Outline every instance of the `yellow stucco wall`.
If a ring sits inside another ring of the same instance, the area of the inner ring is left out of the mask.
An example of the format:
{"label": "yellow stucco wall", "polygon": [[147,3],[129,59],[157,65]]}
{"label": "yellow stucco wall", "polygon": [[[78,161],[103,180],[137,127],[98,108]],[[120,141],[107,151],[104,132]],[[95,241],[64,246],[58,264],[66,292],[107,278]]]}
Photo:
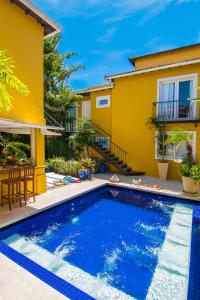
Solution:
{"label": "yellow stucco wall", "polygon": [[[112,140],[123,148],[128,152],[128,164],[134,169],[145,171],[147,175],[157,176],[157,162],[155,159],[155,129],[149,130],[149,128],[146,124],[148,118],[152,116],[152,102],[156,101],[157,97],[157,79],[189,74],[200,72],[200,66],[194,65],[184,67],[165,70],[153,72],[116,79],[113,91],[112,120]],[[179,127],[189,130],[199,132],[199,126],[196,128],[194,124],[181,123],[183,124],[174,124],[168,125],[166,129],[168,130]],[[178,178],[176,163],[170,161],[169,172],[169,178]],[[200,160],[200,147],[197,132],[197,159]]]}
{"label": "yellow stucco wall", "polygon": [[183,61],[188,60],[199,58],[200,49],[200,45],[195,45],[195,46],[188,48],[178,49],[174,51],[159,53],[152,56],[141,57],[141,58],[136,59],[135,64],[135,69],[138,70],[153,67],[169,64],[175,63]]}
{"label": "yellow stucco wall", "polygon": [[[10,1],[8,0],[0,0],[0,49],[7,51],[9,56],[13,58],[15,66],[15,73],[21,80],[24,83],[29,87],[30,95],[26,97],[12,91],[11,92],[13,99],[12,101],[13,107],[12,111],[8,113],[0,113],[0,118],[14,119],[15,120],[25,122],[41,124],[45,124],[44,115],[43,88],[43,56],[44,32],[43,28],[34,18],[27,14],[21,9]],[[44,136],[42,136],[38,130],[35,130],[36,138],[36,165],[40,166],[45,164],[44,147]],[[44,180],[40,180],[38,175],[38,192],[43,192],[47,189]],[[40,173],[43,178],[44,176],[44,167]]]}
{"label": "yellow stucco wall", "polygon": [[[112,89],[106,89],[108,90],[95,91],[90,94],[90,96],[87,96],[83,97],[83,98],[79,105],[79,117],[81,117],[82,109],[82,104],[81,102],[86,100],[90,100],[91,102],[91,120],[97,125],[107,132],[109,134],[113,133],[112,132]],[[110,97],[110,107],[100,108],[96,108],[96,97],[100,96],[104,96],[105,95],[109,95]]]}
{"label": "yellow stucco wall", "polygon": [[[124,149],[128,153],[127,160],[128,164],[135,170],[145,171],[148,176],[158,176],[157,165],[157,161],[155,158],[155,129],[150,130],[146,123],[148,118],[152,116],[153,107],[152,103],[157,101],[157,80],[161,78],[165,78],[196,73],[200,74],[200,65],[196,65],[187,66],[174,68],[141,74],[119,78],[114,80],[114,87],[112,90],[112,105],[109,113],[103,111],[99,113],[97,108],[96,110],[94,106],[96,96],[103,95],[108,92],[102,91],[92,92],[90,96],[93,108],[92,120],[101,127],[105,124],[110,124],[106,129],[110,128],[112,137],[112,141]],[[181,124],[175,124],[167,125],[166,130],[171,130],[175,128],[182,128],[189,131],[196,131],[196,157],[199,162],[200,160],[200,124],[196,128],[194,124],[183,123]],[[174,161],[169,161],[169,178],[174,179],[180,178],[177,171],[177,165]]]}

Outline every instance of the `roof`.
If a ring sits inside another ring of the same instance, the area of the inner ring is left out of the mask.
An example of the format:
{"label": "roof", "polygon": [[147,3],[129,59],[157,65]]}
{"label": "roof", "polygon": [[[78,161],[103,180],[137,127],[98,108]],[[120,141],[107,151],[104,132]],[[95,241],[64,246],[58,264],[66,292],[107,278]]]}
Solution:
{"label": "roof", "polygon": [[111,89],[113,88],[113,84],[111,83],[107,84],[104,84],[90,87],[86,89],[81,90],[76,93],[80,94],[85,94],[95,91],[102,90]]}
{"label": "roof", "polygon": [[45,36],[49,36],[53,34],[57,33],[61,31],[60,27],[53,21],[36,8],[36,7],[26,0],[10,0],[10,2],[16,5],[22,9],[23,9],[25,13],[30,15],[31,16],[39,23],[44,27],[44,34]]}
{"label": "roof", "polygon": [[10,119],[6,119],[0,118],[0,132],[5,132],[21,134],[30,134],[31,132],[31,128],[35,128],[40,129],[41,133],[44,135],[60,135],[60,131],[63,130],[64,130],[64,128],[56,126],[52,126],[41,124],[28,123],[24,122],[17,121]]}
{"label": "roof", "polygon": [[132,71],[116,74],[105,76],[106,81],[107,80],[110,80],[118,78],[124,77],[141,74],[149,72],[159,71],[160,70],[173,68],[183,66],[195,64],[200,63],[200,58],[198,59],[189,60],[185,61],[176,63],[165,65],[158,66],[149,68],[143,69],[136,71]]}
{"label": "roof", "polygon": [[135,68],[135,61],[138,59],[149,57],[160,55],[171,52],[175,52],[181,50],[188,49],[200,46],[200,43],[196,43],[196,44],[189,45],[175,48],[174,49],[170,49],[157,52],[147,54],[139,56],[128,58],[128,59]]}

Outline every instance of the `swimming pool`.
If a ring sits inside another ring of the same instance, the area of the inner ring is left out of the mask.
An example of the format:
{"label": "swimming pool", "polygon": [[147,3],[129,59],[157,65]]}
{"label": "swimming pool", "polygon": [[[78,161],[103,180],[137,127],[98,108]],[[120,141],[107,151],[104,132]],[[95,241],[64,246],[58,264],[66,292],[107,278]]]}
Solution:
{"label": "swimming pool", "polygon": [[121,299],[145,299],[180,300],[189,299],[194,300],[199,299],[197,292],[200,286],[200,277],[196,267],[200,262],[199,256],[200,242],[200,204],[184,201],[176,198],[111,186],[109,185],[88,193],[10,226],[0,231],[0,239],[11,257],[15,261],[15,254],[27,263],[26,258],[40,266],[40,270],[48,270],[44,280],[51,285],[49,278],[54,274],[54,279],[69,284],[68,288],[72,288],[71,299]]}

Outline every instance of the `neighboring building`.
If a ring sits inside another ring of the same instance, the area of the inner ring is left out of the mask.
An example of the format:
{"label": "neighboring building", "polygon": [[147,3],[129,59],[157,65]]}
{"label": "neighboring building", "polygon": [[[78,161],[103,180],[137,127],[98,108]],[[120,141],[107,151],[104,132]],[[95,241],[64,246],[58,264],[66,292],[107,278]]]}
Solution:
{"label": "neighboring building", "polygon": [[60,31],[57,25],[45,16],[26,0],[0,0],[0,50],[6,50],[9,56],[13,58],[14,63],[16,67],[15,72],[22,82],[26,84],[30,90],[30,94],[27,98],[16,93],[12,93],[13,99],[12,103],[13,107],[12,111],[8,113],[0,113],[0,131],[27,134],[31,134],[31,155],[36,167],[36,192],[39,193],[46,191],[45,168],[44,141],[44,135],[51,134],[55,134],[48,131],[52,129],[55,131],[56,127],[45,126],[46,122],[44,116],[44,91],[43,68],[43,57],[44,37],[46,37]]}
{"label": "neighboring building", "polygon": [[[157,162],[156,160],[159,156],[159,151],[156,140],[156,128],[151,129],[146,125],[148,118],[154,117],[166,123],[166,130],[169,131],[175,128],[181,128],[192,133],[192,140],[194,155],[199,162],[200,160],[200,127],[198,124],[200,120],[198,96],[198,91],[200,67],[200,44],[197,44],[128,59],[134,67],[134,71],[108,76],[106,78],[110,84],[93,87],[79,92],[84,97],[79,106],[79,116],[85,118],[89,119],[107,133],[112,142],[112,149],[108,149],[122,160],[122,153],[126,156],[126,164],[134,170],[144,171],[146,175],[157,176]],[[185,147],[177,148],[169,144],[166,148],[166,160],[169,161],[169,178],[173,179],[178,178],[176,159],[183,157],[185,152]],[[195,99],[193,101],[186,100],[189,98]],[[119,156],[117,153],[117,146],[121,148],[118,149]],[[129,169],[129,173],[134,173]],[[122,149],[128,154],[122,152]],[[128,167],[124,165],[123,168]]]}

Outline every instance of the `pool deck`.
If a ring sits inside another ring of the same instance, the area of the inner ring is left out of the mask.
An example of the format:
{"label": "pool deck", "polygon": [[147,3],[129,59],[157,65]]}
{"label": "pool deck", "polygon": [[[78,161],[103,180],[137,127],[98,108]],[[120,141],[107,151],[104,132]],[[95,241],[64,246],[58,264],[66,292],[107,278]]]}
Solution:
{"label": "pool deck", "polygon": [[[18,300],[25,300],[30,299],[38,300],[42,299],[57,300],[67,299],[67,298],[21,267],[16,264],[5,256],[0,253],[0,266],[1,264],[0,273],[0,300],[7,300],[13,299]],[[7,205],[0,209],[0,227],[3,227],[16,221],[32,215],[63,202],[69,200],[78,195],[80,195],[90,190],[93,190],[110,182],[108,180],[112,174],[99,174],[94,176],[92,180],[79,183],[75,183],[51,189],[45,193],[36,197],[36,202],[34,203],[31,199],[26,206],[21,207],[15,206],[12,211],[9,211]],[[141,176],[141,186],[135,186],[131,185],[132,177],[127,177],[119,174],[120,182],[115,185],[123,186],[136,189],[154,192],[193,200],[200,201],[200,197],[189,197],[182,194],[182,186],[181,182],[168,180],[163,182],[156,178],[145,176]],[[160,190],[151,187],[154,185],[160,185]]]}

